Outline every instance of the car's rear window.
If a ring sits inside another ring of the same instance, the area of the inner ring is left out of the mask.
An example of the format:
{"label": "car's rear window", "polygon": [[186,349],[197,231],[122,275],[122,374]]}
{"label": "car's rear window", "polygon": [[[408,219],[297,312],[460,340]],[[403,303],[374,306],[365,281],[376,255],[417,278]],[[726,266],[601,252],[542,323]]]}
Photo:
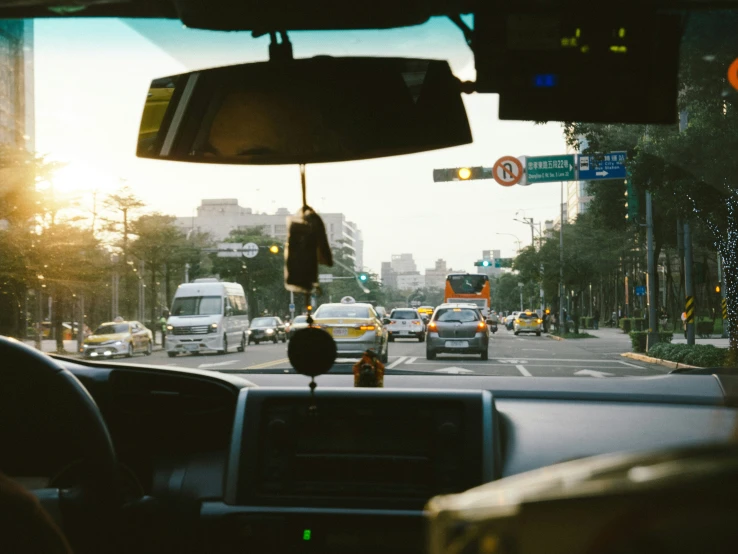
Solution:
{"label": "car's rear window", "polygon": [[420,319],[418,313],[412,310],[394,310],[391,315],[391,319],[402,319],[407,320]]}
{"label": "car's rear window", "polygon": [[129,331],[129,324],[115,324],[111,325],[105,325],[98,327],[94,333],[96,335],[105,335],[112,334],[125,333]]}
{"label": "car's rear window", "polygon": [[519,320],[520,319],[535,319],[537,318],[537,314],[530,314],[522,313],[518,315]]}
{"label": "car's rear window", "polygon": [[370,317],[369,309],[365,307],[360,307],[348,305],[344,306],[322,306],[316,311],[315,318],[363,318],[365,319]]}
{"label": "car's rear window", "polygon": [[436,321],[443,322],[449,322],[453,321],[460,322],[471,322],[479,320],[479,315],[475,310],[463,308],[442,308],[444,309],[439,309],[436,315]]}
{"label": "car's rear window", "polygon": [[307,316],[299,316],[295,318],[293,322],[294,324],[301,323],[306,323],[307,321]]}

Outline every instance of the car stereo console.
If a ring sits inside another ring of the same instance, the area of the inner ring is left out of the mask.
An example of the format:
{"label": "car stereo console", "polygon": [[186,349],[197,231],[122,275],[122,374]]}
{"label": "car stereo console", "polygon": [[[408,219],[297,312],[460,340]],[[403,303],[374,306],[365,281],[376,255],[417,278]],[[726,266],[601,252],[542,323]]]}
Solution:
{"label": "car stereo console", "polygon": [[316,389],[314,404],[307,389],[249,389],[240,392],[222,503],[204,503],[202,513],[211,552],[242,552],[233,546],[244,545],[244,532],[249,536],[250,552],[421,552],[424,540],[422,510],[427,500],[436,495],[463,491],[499,477],[500,470],[496,414],[492,395],[486,391],[438,391],[370,389]]}

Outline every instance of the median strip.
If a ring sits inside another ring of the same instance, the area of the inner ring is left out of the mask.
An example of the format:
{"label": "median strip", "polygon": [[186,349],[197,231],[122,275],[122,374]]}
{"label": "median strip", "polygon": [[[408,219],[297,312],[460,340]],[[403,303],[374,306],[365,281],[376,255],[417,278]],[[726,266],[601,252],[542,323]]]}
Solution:
{"label": "median strip", "polygon": [[660,358],[655,358],[641,354],[629,352],[619,354],[624,357],[640,361],[659,365],[673,369],[685,368],[690,369],[696,369],[700,367],[682,363],[659,359]]}

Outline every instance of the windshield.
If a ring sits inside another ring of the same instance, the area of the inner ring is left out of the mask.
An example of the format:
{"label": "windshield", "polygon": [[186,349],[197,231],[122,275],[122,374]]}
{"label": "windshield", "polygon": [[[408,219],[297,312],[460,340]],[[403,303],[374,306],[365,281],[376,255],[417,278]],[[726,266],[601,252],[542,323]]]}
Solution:
{"label": "windshield", "polygon": [[435,320],[439,322],[468,322],[479,321],[479,314],[473,310],[460,308],[440,308],[436,314]]}
{"label": "windshield", "polygon": [[307,316],[297,316],[293,321],[293,325],[296,324],[306,324],[307,322]]}
{"label": "windshield", "polygon": [[277,321],[273,318],[255,318],[251,323],[251,327],[272,327],[278,325]]}
{"label": "windshield", "polygon": [[108,335],[112,334],[125,333],[129,332],[129,324],[114,324],[112,325],[103,325],[99,327],[95,330],[93,334],[98,335]]}
{"label": "windshield", "polygon": [[316,312],[314,317],[317,319],[336,318],[360,318],[365,319],[370,317],[369,308],[357,306],[321,306]]}
{"label": "windshield", "polygon": [[[4,21],[0,65],[0,334],[17,337],[45,351],[80,355],[77,333],[60,323],[82,319],[90,329],[111,321],[139,321],[154,334],[152,355],[130,357],[125,363],[228,371],[292,371],[282,344],[247,348],[249,325],[261,326],[266,314],[303,324],[307,312],[317,319],[369,319],[384,305],[394,319],[418,319],[417,308],[461,301],[504,314],[529,309],[548,314],[539,325],[518,331],[509,316],[489,338],[489,359],[479,360],[479,345],[466,338],[407,336],[385,332],[383,320],[332,334],[345,342],[357,340],[356,352],[387,347],[387,371],[444,375],[444,368],[462,369],[457,374],[584,378],[661,375],[670,370],[661,364],[623,356],[642,354],[658,340],[657,354],[683,361],[696,342],[717,350],[689,365],[722,364],[731,332],[738,350],[738,193],[738,75],[731,68],[738,55],[738,11],[703,9],[689,14],[682,41],[675,123],[659,125],[501,120],[498,93],[463,93],[462,98],[473,136],[471,144],[399,156],[334,163],[309,163],[305,168],[306,201],[322,218],[335,264],[319,266],[314,294],[291,293],[284,287],[288,220],[304,203],[297,165],[232,165],[153,160],[135,156],[165,122],[174,83],[162,78],[202,69],[269,60],[269,33],[196,31],[175,20],[65,18]],[[446,60],[460,82],[476,80],[475,58],[459,27],[447,17],[435,17],[420,25],[397,29],[289,33],[296,59],[323,56],[373,56]],[[507,156],[524,163],[525,180],[504,187],[490,177],[495,162]],[[208,287],[223,282],[223,296],[175,297],[180,284]],[[443,310],[436,313],[438,322],[479,319],[474,309]],[[434,180],[434,172],[457,172],[469,167],[468,179]],[[635,86],[631,94],[647,103],[647,95]],[[581,100],[586,104],[592,88],[582,87]],[[229,315],[204,322],[195,316]],[[204,337],[201,350],[186,345]],[[684,297],[693,299],[688,318]],[[346,297],[358,304],[338,304]],[[601,70],[616,73],[615,64]]]}
{"label": "windshield", "polygon": [[397,319],[401,320],[406,319],[406,320],[421,319],[417,312],[408,310],[396,310],[392,312],[390,317],[393,319]]}
{"label": "windshield", "polygon": [[215,315],[222,314],[222,298],[217,296],[195,296],[193,297],[185,297],[175,298],[172,307],[171,315],[176,316]]}

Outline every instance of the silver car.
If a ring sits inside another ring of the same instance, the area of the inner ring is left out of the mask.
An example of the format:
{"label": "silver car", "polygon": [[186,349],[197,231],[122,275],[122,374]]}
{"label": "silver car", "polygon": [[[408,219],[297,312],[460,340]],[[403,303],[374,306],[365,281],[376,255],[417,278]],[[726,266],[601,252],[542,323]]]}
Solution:
{"label": "silver car", "polygon": [[397,338],[414,338],[419,340],[419,342],[423,342],[425,338],[425,326],[421,316],[417,310],[413,308],[399,308],[393,310],[388,318],[389,322],[385,325],[389,333],[389,340],[393,341]]}
{"label": "silver car", "polygon": [[480,354],[482,360],[488,360],[489,330],[487,324],[477,309],[463,304],[444,304],[436,308],[427,328],[426,339],[426,358],[431,361],[440,353],[475,354]]}

